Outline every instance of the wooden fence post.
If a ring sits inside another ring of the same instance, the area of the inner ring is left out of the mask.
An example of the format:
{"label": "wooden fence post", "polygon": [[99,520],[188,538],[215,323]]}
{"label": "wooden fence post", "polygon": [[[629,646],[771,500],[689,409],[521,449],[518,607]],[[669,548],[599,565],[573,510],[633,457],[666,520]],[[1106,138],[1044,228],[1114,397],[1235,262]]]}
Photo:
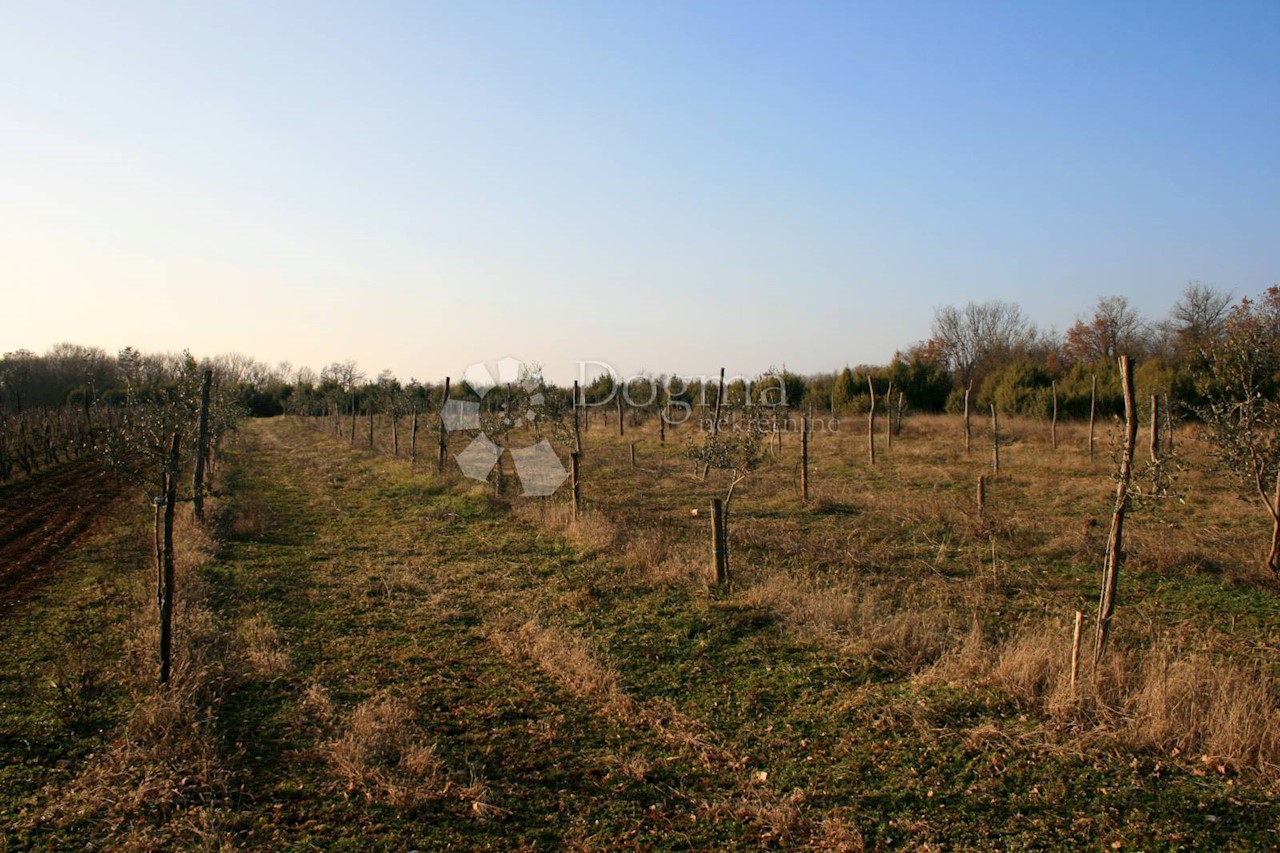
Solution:
{"label": "wooden fence post", "polygon": [[1125,407],[1125,435],[1111,526],[1105,553],[1102,589],[1100,597],[1098,622],[1096,630],[1094,656],[1095,662],[1101,659],[1109,634],[1110,622],[1114,614],[1119,570],[1123,562],[1123,526],[1128,503],[1128,492],[1137,433],[1137,414],[1134,398],[1132,368],[1128,355],[1118,357]]}

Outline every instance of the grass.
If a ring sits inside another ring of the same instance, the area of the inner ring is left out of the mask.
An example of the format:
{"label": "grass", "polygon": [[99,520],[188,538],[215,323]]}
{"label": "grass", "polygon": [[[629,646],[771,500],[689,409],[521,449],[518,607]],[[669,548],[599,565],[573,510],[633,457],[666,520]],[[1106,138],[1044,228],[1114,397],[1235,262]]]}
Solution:
{"label": "grass", "polygon": [[[985,454],[964,455],[954,419],[914,417],[870,469],[860,433],[815,435],[811,505],[796,499],[797,436],[785,435],[781,456],[739,486],[730,521],[732,584],[707,586],[707,501],[727,487],[718,474],[701,482],[681,450],[690,429],[672,430],[664,447],[651,429],[590,427],[582,467],[588,513],[574,521],[562,496],[534,500],[355,448],[290,420],[248,423],[226,461],[217,547],[193,556],[185,642],[195,643],[184,691],[167,704],[139,686],[146,668],[146,517],[131,518],[76,553],[67,572],[1,628],[0,645],[22,663],[6,676],[0,830],[18,847],[269,849],[710,849],[767,847],[837,849],[1257,849],[1277,846],[1276,586],[1256,572],[1266,524],[1218,478],[1188,472],[1176,484],[1183,498],[1147,500],[1132,522],[1113,653],[1072,692],[1067,664],[1073,611],[1092,612],[1111,487],[1105,451],[1090,464],[1079,427],[1063,425],[1056,454],[1039,423],[1012,421],[983,516],[972,505]],[[178,794],[110,803],[76,797],[96,776],[117,780],[169,780]],[[47,692],[30,689],[63,666],[65,724]],[[96,635],[110,625],[92,666],[78,661],[91,644],[57,640],[73,631]]]}

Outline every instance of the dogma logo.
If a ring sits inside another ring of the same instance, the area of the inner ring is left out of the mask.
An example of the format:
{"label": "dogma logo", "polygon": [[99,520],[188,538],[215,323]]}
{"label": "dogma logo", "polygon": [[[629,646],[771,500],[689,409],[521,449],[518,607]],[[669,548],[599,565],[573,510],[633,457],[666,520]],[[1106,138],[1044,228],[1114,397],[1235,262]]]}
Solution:
{"label": "dogma logo", "polygon": [[[540,374],[535,369],[528,369],[521,360],[508,357],[497,362],[493,371],[486,363],[475,363],[464,369],[463,378],[467,386],[479,397],[479,401],[451,399],[446,403],[442,415],[446,431],[479,432],[456,458],[462,473],[469,478],[485,483],[504,452],[508,452],[514,463],[525,496],[546,496],[554,493],[568,478],[567,472],[549,441],[544,439],[525,447],[506,446],[507,437],[513,432],[530,428],[537,422],[544,403]],[[505,392],[503,403],[484,407],[485,397],[500,388]],[[482,406],[489,422],[482,424]]]}

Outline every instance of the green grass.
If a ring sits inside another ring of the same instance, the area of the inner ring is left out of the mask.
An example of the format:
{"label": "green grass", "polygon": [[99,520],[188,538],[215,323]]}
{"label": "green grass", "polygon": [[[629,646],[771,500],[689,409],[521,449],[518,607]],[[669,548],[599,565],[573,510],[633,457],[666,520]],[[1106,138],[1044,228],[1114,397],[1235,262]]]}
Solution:
{"label": "green grass", "polygon": [[[245,649],[230,643],[227,684],[210,707],[229,784],[209,809],[217,832],[175,837],[185,846],[222,843],[244,849],[754,849],[761,846],[890,849],[1261,849],[1276,847],[1280,816],[1267,780],[1218,773],[1190,760],[1067,731],[1028,704],[987,685],[946,686],[829,636],[802,630],[750,594],[779,573],[793,573],[943,608],[987,604],[1009,628],[1050,608],[1059,615],[1090,602],[1096,567],[1060,528],[1078,521],[1083,495],[1106,511],[1105,466],[1046,497],[1038,497],[1038,474],[1017,467],[1030,442],[1006,449],[1007,474],[991,487],[992,517],[981,523],[968,511],[979,462],[954,464],[943,451],[903,436],[870,472],[846,435],[817,448],[821,504],[816,512],[798,507],[784,462],[760,473],[735,500],[732,588],[708,590],[700,584],[658,579],[628,545],[645,535],[667,537],[657,561],[703,553],[705,518],[689,515],[721,487],[693,479],[676,437],[665,450],[644,433],[640,473],[629,468],[626,441],[592,427],[583,471],[590,505],[615,529],[612,541],[562,532],[530,502],[511,509],[487,487],[360,451],[292,422],[246,423],[228,462],[219,551],[203,571],[220,630],[229,637],[249,619],[272,625],[288,667],[256,672]],[[126,573],[146,573],[148,531],[135,523],[81,548],[64,576],[2,627],[0,651],[20,663],[4,673],[0,830],[18,846],[128,845],[99,827],[30,821],[107,742],[128,712],[126,691],[109,688],[90,702],[74,730],[58,722],[36,686],[69,632],[106,630],[108,653],[132,603]],[[443,773],[412,805],[398,805],[373,787],[349,784],[332,767],[333,746],[362,702],[393,695],[413,709],[410,737],[435,748]],[[1121,582],[1125,618],[1136,620],[1166,607],[1192,631],[1211,627],[1231,638],[1263,639],[1277,627],[1269,591],[1210,575],[1183,576],[1140,565]],[[543,630],[588,661],[538,650],[521,631]],[[987,583],[990,531],[995,531],[1004,577],[999,587]],[[604,674],[594,687],[575,682],[572,667]]]}

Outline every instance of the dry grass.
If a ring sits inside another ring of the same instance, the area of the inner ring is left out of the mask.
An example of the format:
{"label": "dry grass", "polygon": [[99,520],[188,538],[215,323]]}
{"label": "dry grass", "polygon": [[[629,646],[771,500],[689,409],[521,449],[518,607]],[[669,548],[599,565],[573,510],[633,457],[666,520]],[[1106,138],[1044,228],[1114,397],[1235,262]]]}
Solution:
{"label": "dry grass", "polygon": [[355,708],[343,723],[339,735],[323,745],[323,753],[333,773],[342,784],[347,795],[359,794],[372,801],[383,802],[394,807],[412,807],[447,793],[447,781],[443,764],[436,755],[436,747],[422,742],[414,725],[413,708],[402,699],[383,695],[367,700]]}
{"label": "dry grass", "polygon": [[275,628],[265,615],[259,614],[242,619],[235,629],[236,658],[243,663],[246,674],[263,679],[279,678],[291,670],[290,658]]}

